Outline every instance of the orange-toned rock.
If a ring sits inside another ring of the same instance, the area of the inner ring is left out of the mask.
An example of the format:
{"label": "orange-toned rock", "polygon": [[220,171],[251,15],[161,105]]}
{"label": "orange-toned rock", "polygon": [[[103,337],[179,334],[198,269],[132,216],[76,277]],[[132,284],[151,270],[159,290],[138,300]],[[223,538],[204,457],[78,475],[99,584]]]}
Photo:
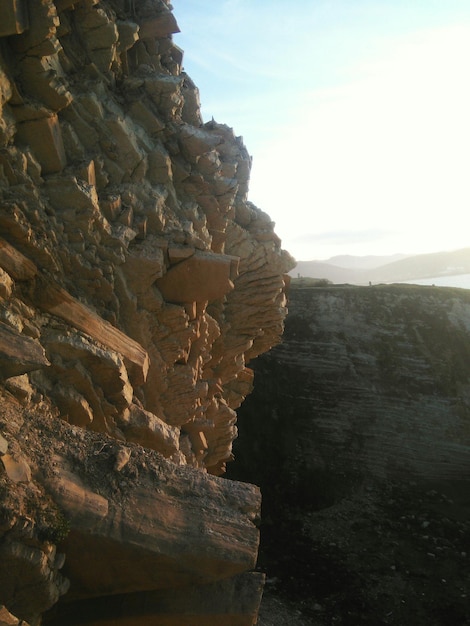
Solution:
{"label": "orange-toned rock", "polygon": [[[56,470],[47,479],[47,488],[71,523],[71,532],[62,546],[67,556],[64,572],[71,580],[70,599],[189,586],[197,586],[241,573],[255,567],[258,543],[258,531],[254,524],[260,513],[260,496],[258,488],[251,485],[218,479],[188,467],[179,467],[153,452],[134,446],[128,462],[120,471],[113,469],[120,447],[110,439],[100,442],[97,435],[88,432],[89,448],[83,448],[83,439],[75,442],[69,437],[66,444],[60,446],[60,454],[54,454],[54,444],[48,454]],[[73,453],[74,448],[82,450],[80,460],[76,455],[73,472],[65,457]],[[93,486],[99,475],[99,494]],[[71,428],[63,423],[61,430]]]}
{"label": "orange-toned rock", "polygon": [[43,280],[38,284],[36,293],[38,305],[44,310],[57,316],[68,322],[74,327],[86,333],[103,344],[121,354],[129,365],[129,372],[136,385],[142,384],[146,378],[149,365],[148,354],[139,344],[100,317],[90,309],[73,297],[58,285]]}
{"label": "orange-toned rock", "polygon": [[139,242],[131,247],[125,263],[123,266],[123,271],[126,277],[127,283],[135,293],[143,293],[147,292],[153,283],[162,276],[165,270],[164,253],[164,248],[160,246],[158,240],[149,236],[143,242]]}
{"label": "orange-toned rock", "polygon": [[3,379],[29,372],[49,366],[50,364],[45,355],[44,349],[36,340],[21,334],[11,327],[0,321],[0,378]]}
{"label": "orange-toned rock", "polygon": [[236,275],[238,263],[236,257],[223,255],[203,253],[198,251],[192,256],[170,268],[166,274],[155,283],[167,301],[178,303],[209,301],[219,299],[233,289],[233,284],[232,280]]}
{"label": "orange-toned rock", "polygon": [[34,277],[38,271],[34,263],[28,259],[21,253],[2,238],[0,238],[0,267],[2,268],[13,278],[20,281],[24,280],[28,280]]}
{"label": "orange-toned rock", "polygon": [[127,441],[137,443],[143,446],[157,451],[166,457],[170,457],[179,450],[179,430],[168,425],[155,415],[141,408],[132,403],[127,415],[118,423],[125,436]]}
{"label": "orange-toned rock", "polygon": [[21,457],[19,458],[15,458],[9,454],[5,454],[0,459],[3,465],[9,479],[15,483],[27,482],[31,482],[31,468],[25,459]]}
{"label": "orange-toned rock", "polygon": [[[123,623],[144,624],[250,625],[254,622],[263,578],[257,575],[238,576],[254,567],[257,549],[258,489],[207,477],[224,472],[237,431],[235,410],[253,386],[247,361],[280,341],[286,309],[283,277],[293,262],[281,249],[270,218],[247,200],[251,156],[231,127],[202,119],[198,89],[182,69],[183,54],[170,37],[178,28],[168,0],[27,0],[31,27],[24,30],[15,14],[24,4],[18,0],[4,0],[4,16],[15,18],[0,59],[0,230],[0,319],[9,325],[0,327],[0,425],[12,459],[24,458],[31,469],[31,480],[15,483],[1,470],[0,552],[5,543],[5,533],[20,545],[0,557],[0,603],[36,626],[66,587],[57,580],[54,542],[64,538],[68,519],[73,529],[64,544],[71,583],[69,600],[82,598],[73,617],[91,623],[95,617],[83,611],[93,596],[104,595],[101,623],[114,623],[113,598],[125,605],[129,594],[143,594],[149,611],[137,614],[130,606],[120,614]],[[31,511],[32,520],[20,520],[23,511]]]}

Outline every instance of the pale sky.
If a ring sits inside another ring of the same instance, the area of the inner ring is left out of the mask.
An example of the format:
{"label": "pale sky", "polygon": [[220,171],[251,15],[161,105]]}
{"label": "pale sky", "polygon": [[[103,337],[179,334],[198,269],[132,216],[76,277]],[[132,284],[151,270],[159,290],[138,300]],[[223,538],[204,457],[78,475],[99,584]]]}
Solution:
{"label": "pale sky", "polygon": [[204,122],[213,118],[234,128],[235,133],[242,136],[253,161],[249,199],[272,217],[284,247],[298,260],[325,259],[338,254],[358,255],[432,252],[470,246],[470,0],[303,0],[173,0],[174,13],[182,32],[173,39],[185,52],[183,66],[200,89]]}

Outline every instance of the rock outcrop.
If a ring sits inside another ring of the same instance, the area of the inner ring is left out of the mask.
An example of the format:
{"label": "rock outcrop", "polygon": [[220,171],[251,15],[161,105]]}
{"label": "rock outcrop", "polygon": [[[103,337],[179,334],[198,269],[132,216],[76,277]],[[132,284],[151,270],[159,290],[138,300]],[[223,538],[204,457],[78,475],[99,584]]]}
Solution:
{"label": "rock outcrop", "polygon": [[[18,618],[34,623],[63,596],[63,601],[43,619],[58,624],[67,612],[72,623],[150,623],[177,624],[184,613],[191,624],[251,624],[255,622],[263,576],[251,572],[256,562],[260,498],[258,489],[214,477],[224,473],[236,434],[236,411],[253,386],[248,361],[280,341],[286,312],[285,275],[294,262],[281,248],[269,217],[247,200],[251,159],[240,137],[225,125],[201,120],[198,89],[182,69],[182,51],[172,42],[178,26],[168,1],[80,0],[8,0],[3,4],[0,31],[0,374],[2,394],[0,488],[3,494],[0,513],[0,602]],[[111,611],[107,597],[116,598]]]}

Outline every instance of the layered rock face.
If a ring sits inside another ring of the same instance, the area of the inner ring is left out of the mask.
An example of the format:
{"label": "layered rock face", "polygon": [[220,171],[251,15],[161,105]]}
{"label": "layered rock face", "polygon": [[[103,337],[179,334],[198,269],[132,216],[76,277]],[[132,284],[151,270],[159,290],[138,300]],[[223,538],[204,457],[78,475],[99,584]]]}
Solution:
{"label": "layered rock face", "polygon": [[[274,457],[286,478],[282,488],[318,507],[333,502],[368,482],[394,480],[454,481],[470,479],[470,439],[468,427],[470,416],[470,297],[466,290],[402,285],[369,287],[332,286],[328,287],[304,287],[301,278],[290,289],[289,314],[284,343],[258,359],[255,368],[257,383],[255,392],[240,414],[244,428],[240,451],[248,459],[262,450],[266,459]],[[267,485],[270,479],[261,469],[252,475]]]}
{"label": "layered rock face", "polygon": [[228,468],[231,476],[259,483],[264,494],[260,562],[269,580],[260,614],[260,623],[264,624],[264,613],[284,599],[286,611],[295,602],[295,612],[284,623],[314,626],[345,624],[409,626],[469,625],[470,476],[470,290],[399,285],[364,287],[338,286],[312,287],[303,279],[293,281],[289,293],[289,314],[283,343],[254,362],[255,389],[239,411],[240,436],[235,447],[237,462]]}
{"label": "layered rock face", "polygon": [[[0,42],[0,362],[2,394],[0,485],[3,495],[0,547],[6,567],[0,565],[0,602],[19,617],[33,623],[68,590],[64,600],[81,604],[72,623],[153,623],[158,612],[160,624],[177,624],[184,612],[188,624],[253,624],[262,587],[259,574],[243,574],[255,566],[259,490],[210,476],[223,474],[237,433],[235,412],[252,388],[253,375],[246,363],[280,341],[286,312],[285,275],[294,262],[281,248],[269,217],[247,200],[251,160],[242,141],[228,126],[201,120],[198,90],[182,69],[182,52],[171,39],[178,27],[168,1],[7,0],[2,7]],[[98,598],[119,597],[108,616],[109,603]],[[61,623],[62,608],[47,618]],[[56,543],[60,543],[66,558],[56,556]],[[175,588],[184,601],[173,602]]]}

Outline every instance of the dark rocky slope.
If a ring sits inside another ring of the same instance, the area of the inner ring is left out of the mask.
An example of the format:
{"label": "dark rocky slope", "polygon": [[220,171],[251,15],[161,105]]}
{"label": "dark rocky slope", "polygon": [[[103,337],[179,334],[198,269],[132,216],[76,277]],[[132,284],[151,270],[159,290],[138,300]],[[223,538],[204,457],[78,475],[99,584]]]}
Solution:
{"label": "dark rocky slope", "polygon": [[260,483],[263,495],[261,566],[267,571],[269,584],[260,624],[276,624],[271,607],[281,603],[292,624],[380,624],[436,626],[469,624],[470,558],[470,292],[455,289],[406,286],[301,288],[296,280],[292,286],[284,342],[255,361],[255,392],[239,412],[241,426],[232,476]]}

